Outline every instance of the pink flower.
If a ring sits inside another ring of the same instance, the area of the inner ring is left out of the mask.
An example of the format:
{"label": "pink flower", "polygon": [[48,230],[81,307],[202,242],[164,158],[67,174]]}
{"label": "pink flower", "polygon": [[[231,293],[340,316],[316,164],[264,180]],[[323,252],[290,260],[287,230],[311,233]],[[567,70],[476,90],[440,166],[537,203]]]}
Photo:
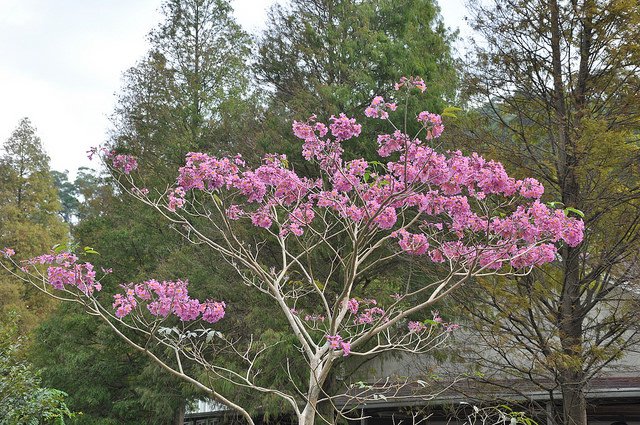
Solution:
{"label": "pink flower", "polygon": [[417,120],[418,122],[422,123],[427,132],[426,137],[427,140],[431,140],[437,138],[441,135],[444,130],[444,126],[440,115],[428,112],[429,111],[424,111],[419,113]]}
{"label": "pink flower", "polygon": [[333,122],[329,126],[333,136],[339,141],[343,141],[356,137],[360,134],[361,130],[361,125],[356,123],[355,118],[348,118],[345,114],[341,113],[339,117],[331,116],[330,120]]}
{"label": "pink flower", "polygon": [[329,347],[334,350],[336,350],[340,348],[342,342],[342,338],[338,335],[326,335],[325,337],[329,343]]}
{"label": "pink flower", "polygon": [[395,208],[391,207],[387,207],[375,217],[373,221],[382,229],[389,229],[393,227],[397,220],[397,216]]}
{"label": "pink flower", "polygon": [[340,347],[343,351],[343,356],[349,356],[351,352],[351,346],[350,342],[346,341],[342,341],[340,344]]}
{"label": "pink flower", "polygon": [[424,234],[414,234],[410,233],[405,230],[400,231],[401,238],[399,242],[400,247],[407,253],[411,255],[422,255],[426,253],[429,245],[427,238]]}
{"label": "pink flower", "polygon": [[78,258],[74,254],[67,252],[45,254],[25,261],[21,270],[28,272],[29,266],[49,264],[50,265],[47,269],[47,283],[56,289],[60,290],[69,289],[68,287],[75,287],[83,293],[88,296],[92,295],[94,291],[99,291],[103,288],[100,283],[95,277],[94,266],[90,263],[77,263]]}
{"label": "pink flower", "polygon": [[348,356],[351,352],[351,345],[349,341],[344,341],[340,335],[324,335],[329,343],[330,348],[335,351],[339,350],[343,350],[343,356]]}
{"label": "pink flower", "polygon": [[186,193],[182,187],[179,186],[174,189],[170,191],[168,196],[169,202],[167,205],[167,209],[172,212],[175,212],[179,208],[183,208],[185,203],[185,199]]}
{"label": "pink flower", "polygon": [[299,138],[305,140],[315,139],[315,132],[312,126],[307,123],[297,122],[299,121],[294,121],[292,127],[294,135]]}
{"label": "pink flower", "polygon": [[0,250],[0,254],[4,255],[7,258],[9,258],[15,255],[15,251],[11,248],[5,247],[4,250]]}
{"label": "pink flower", "polygon": [[234,205],[230,205],[226,212],[227,217],[232,220],[237,220],[241,218],[244,213],[244,212],[240,206],[233,204]]}
{"label": "pink flower", "polygon": [[138,165],[137,161],[135,157],[131,155],[125,155],[119,154],[121,155],[115,155],[112,159],[112,163],[113,167],[120,170],[126,174],[129,174],[136,169],[137,169]]}
{"label": "pink flower", "polygon": [[396,130],[393,135],[378,135],[377,142],[379,146],[378,153],[380,156],[385,157],[390,156],[392,153],[400,151],[409,145],[411,139],[407,135],[403,133],[398,130]]}
{"label": "pink flower", "polygon": [[441,251],[437,249],[435,249],[429,252],[429,254],[432,262],[437,263],[441,263],[445,261],[445,259]]}
{"label": "pink flower", "polygon": [[269,213],[268,209],[263,208],[251,214],[251,220],[254,225],[258,227],[267,228],[271,227],[272,223],[272,220]]}
{"label": "pink flower", "polygon": [[363,313],[356,317],[354,320],[356,324],[371,324],[378,320],[382,319],[385,321],[389,320],[385,316],[386,312],[381,308],[375,307],[365,309]]}
{"label": "pink flower", "polygon": [[396,111],[396,103],[385,103],[383,98],[380,96],[375,96],[370,105],[370,106],[365,109],[365,116],[372,118],[385,119],[389,117],[387,110]]}
{"label": "pink flower", "polygon": [[354,298],[351,298],[347,303],[347,307],[350,312],[355,315],[358,311],[359,305],[358,301]]}
{"label": "pink flower", "polygon": [[418,88],[422,92],[426,91],[426,86],[423,80],[419,77],[413,77],[408,78],[403,76],[398,83],[395,84],[395,90],[400,90],[400,88],[405,87],[408,89],[414,88]]}
{"label": "pink flower", "polygon": [[517,184],[519,187],[519,193],[523,196],[528,198],[539,199],[544,192],[544,188],[540,182],[535,179],[531,178],[526,178],[523,180],[518,182]]}
{"label": "pink flower", "polygon": [[409,332],[416,333],[422,332],[423,331],[427,328],[422,322],[410,321],[409,323],[408,321],[408,326]]}
{"label": "pink flower", "polygon": [[202,309],[202,320],[211,323],[216,323],[224,317],[226,304],[223,302],[216,302],[207,300]]}
{"label": "pink flower", "polygon": [[115,294],[113,306],[116,311],[116,317],[122,318],[128,315],[142,302],[147,303],[147,309],[153,316],[166,317],[173,314],[182,321],[193,321],[200,317],[204,322],[215,323],[223,318],[225,314],[225,303],[209,300],[202,302],[189,296],[187,289],[188,282],[179,280],[175,281],[166,281],[160,282],[153,279],[136,285],[131,284],[121,285],[125,290],[124,294]]}

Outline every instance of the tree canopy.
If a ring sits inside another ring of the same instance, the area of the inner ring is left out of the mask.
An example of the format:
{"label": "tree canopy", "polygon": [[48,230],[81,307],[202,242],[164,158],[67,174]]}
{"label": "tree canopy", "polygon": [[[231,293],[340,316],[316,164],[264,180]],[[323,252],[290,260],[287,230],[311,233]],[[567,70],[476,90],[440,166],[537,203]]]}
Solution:
{"label": "tree canopy", "polygon": [[638,133],[640,118],[637,97],[640,87],[639,10],[636,4],[627,1],[496,0],[471,5],[472,24],[483,38],[477,45],[465,79],[465,89],[475,110],[468,115],[459,138],[501,160],[518,174],[530,174],[545,182],[545,200],[566,207],[571,215],[584,215],[587,236],[581,246],[564,248],[557,263],[509,281],[486,281],[482,284],[485,306],[469,309],[487,343],[478,360],[491,370],[516,377],[526,377],[548,392],[555,387],[561,389],[563,409],[552,419],[564,424],[586,424],[585,392],[590,380],[625,354],[637,341],[637,271],[640,213],[639,173],[636,164],[640,156]]}

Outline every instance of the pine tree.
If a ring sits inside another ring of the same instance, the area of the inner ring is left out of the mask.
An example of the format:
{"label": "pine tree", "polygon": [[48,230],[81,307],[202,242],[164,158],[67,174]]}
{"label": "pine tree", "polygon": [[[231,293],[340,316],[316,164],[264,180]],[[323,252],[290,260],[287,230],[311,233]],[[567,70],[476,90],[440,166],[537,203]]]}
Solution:
{"label": "pine tree", "polygon": [[[59,216],[61,206],[49,167],[49,159],[43,150],[41,142],[28,118],[23,118],[2,147],[2,156],[0,156],[0,196],[3,201],[0,205],[0,245],[10,247],[22,256],[28,256],[49,251],[56,243],[64,243],[68,236],[68,229]],[[0,318],[13,311],[19,315],[21,322],[21,328],[25,333],[33,329],[37,322],[47,315],[55,303],[35,290],[11,279],[0,273]]]}
{"label": "pine tree", "polygon": [[[321,118],[342,112],[362,120],[364,109],[375,95],[388,97],[394,94],[393,85],[403,76],[421,76],[428,86],[427,94],[415,108],[439,113],[454,100],[458,77],[455,61],[452,56],[451,45],[456,36],[444,26],[437,3],[432,0],[293,0],[285,6],[277,4],[270,11],[268,23],[258,42],[258,56],[254,68],[259,81],[271,88],[266,115],[262,147],[269,152],[271,140],[279,140],[278,151],[283,151],[300,167],[306,166],[303,161],[298,161],[299,154],[295,139],[291,137],[291,120],[305,121],[313,112]],[[372,126],[366,134],[361,134],[358,147],[346,147],[348,155],[374,157],[375,133],[383,127]]]}
{"label": "pine tree", "polygon": [[[151,50],[137,64],[126,72],[112,119],[113,126],[107,145],[116,151],[133,153],[140,158],[140,173],[149,189],[162,191],[175,177],[175,169],[183,164],[186,152],[197,150],[224,152],[242,150],[247,141],[237,139],[241,134],[237,129],[254,120],[256,104],[248,87],[249,79],[246,64],[249,52],[249,38],[234,21],[228,0],[166,0],[162,6],[164,19],[151,34]],[[69,405],[86,413],[77,420],[83,423],[182,423],[186,400],[194,396],[192,390],[177,383],[140,355],[109,334],[105,327],[73,308],[64,308],[41,328],[36,362],[42,368],[44,382],[70,392]],[[191,249],[177,232],[162,228],[157,216],[114,188],[113,182],[85,172],[74,182],[75,190],[90,207],[83,205],[78,212],[79,221],[72,231],[76,243],[94,248],[101,254],[92,259],[99,266],[113,268],[114,274],[105,281],[105,296],[119,289],[118,285],[151,274],[162,280],[182,276],[196,283],[211,285],[224,281],[220,267],[204,257],[186,264],[181,261]],[[96,380],[78,380],[77,368],[91,371]],[[76,344],[76,351],[67,349],[69,344]]]}

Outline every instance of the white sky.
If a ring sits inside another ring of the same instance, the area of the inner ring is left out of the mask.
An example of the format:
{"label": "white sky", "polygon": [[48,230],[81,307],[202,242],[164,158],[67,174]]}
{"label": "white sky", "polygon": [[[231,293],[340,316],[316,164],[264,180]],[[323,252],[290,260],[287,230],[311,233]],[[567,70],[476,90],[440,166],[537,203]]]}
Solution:
{"label": "white sky", "polygon": [[[30,117],[51,159],[51,169],[75,171],[79,166],[91,166],[85,155],[89,148],[103,143],[109,125],[108,118],[115,104],[115,94],[120,89],[122,73],[142,57],[147,49],[147,34],[161,18],[158,9],[163,0],[0,0],[0,145],[7,139],[22,117]],[[276,0],[232,0],[238,21],[247,31],[254,32],[262,28],[268,7]],[[468,32],[465,25],[463,0],[439,0],[446,25],[452,28],[463,27],[463,34]]]}

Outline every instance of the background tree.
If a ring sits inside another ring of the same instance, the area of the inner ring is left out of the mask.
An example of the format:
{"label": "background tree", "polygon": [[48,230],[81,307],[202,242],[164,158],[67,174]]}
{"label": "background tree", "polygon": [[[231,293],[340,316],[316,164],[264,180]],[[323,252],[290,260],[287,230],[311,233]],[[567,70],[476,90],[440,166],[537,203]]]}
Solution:
{"label": "background tree", "polygon": [[[64,243],[68,235],[68,227],[63,223],[58,214],[61,208],[54,182],[49,167],[49,157],[44,153],[39,137],[28,118],[23,118],[3,145],[0,160],[0,196],[3,200],[0,206],[0,245],[13,247],[21,255],[30,255],[47,250],[57,243]],[[20,328],[24,335],[30,332],[53,308],[54,302],[31,288],[0,271],[0,320],[11,312],[17,313],[20,318]]]}
{"label": "background tree", "polygon": [[473,27],[483,38],[477,45],[465,81],[471,107],[477,107],[468,117],[459,138],[499,159],[515,172],[530,174],[544,182],[547,192],[544,198],[584,212],[587,236],[580,246],[573,248],[567,246],[560,251],[561,261],[524,277],[481,281],[486,309],[476,303],[469,311],[490,348],[477,359],[491,370],[506,372],[517,378],[529,379],[548,392],[561,390],[562,410],[554,419],[563,424],[587,424],[585,392],[592,378],[620,358],[637,343],[637,295],[631,287],[637,283],[637,268],[633,267],[638,255],[640,208],[639,177],[637,163],[640,153],[638,142],[640,77],[640,10],[635,2],[619,0],[599,1],[538,0],[534,1],[498,0],[469,4]]}
{"label": "background tree", "polygon": [[[248,57],[250,40],[234,21],[229,3],[221,0],[167,0],[162,5],[163,21],[150,33],[151,49],[137,64],[125,73],[116,108],[112,117],[113,125],[107,146],[117,151],[134,153],[143,159],[145,184],[151,191],[163,191],[175,178],[174,173],[188,151],[201,150],[232,153],[252,150],[251,132],[241,132],[238,128],[251,128],[259,103],[249,89]],[[193,397],[193,391],[168,379],[142,356],[112,338],[103,326],[81,315],[79,309],[64,307],[40,329],[37,353],[33,360],[42,368],[44,381],[70,392],[69,404],[75,409],[85,412],[78,423],[180,423],[187,400]],[[101,254],[94,259],[96,266],[111,267],[119,272],[106,280],[114,285],[152,275],[162,279],[184,276],[205,286],[227,281],[223,270],[203,255],[190,255],[191,249],[175,231],[159,225],[157,216],[121,194],[111,179],[87,171],[79,173],[73,185],[76,195],[82,202],[73,231],[74,241],[81,246],[91,246]],[[93,380],[78,380],[78,368],[97,378]],[[71,340],[79,345],[76,351],[67,350]]]}
{"label": "background tree", "polygon": [[18,329],[18,319],[16,315],[9,315],[0,324],[0,377],[0,425],[52,424],[63,424],[65,418],[70,418],[74,416],[65,403],[66,394],[58,390],[42,387],[38,374],[30,364],[24,360],[21,345],[25,342],[25,338]]}
{"label": "background tree", "polygon": [[[359,118],[374,94],[388,97],[394,93],[392,83],[404,76],[421,76],[429,88],[425,97],[413,98],[415,109],[439,112],[453,100],[457,83],[457,71],[451,51],[451,44],[456,35],[445,28],[436,2],[432,0],[368,0],[364,1],[344,0],[293,0],[285,5],[277,4],[270,10],[267,26],[258,40],[258,54],[254,68],[258,80],[270,88],[264,120],[262,146],[264,150],[271,151],[273,140],[278,140],[279,150],[297,161],[299,155],[296,143],[289,133],[291,120],[305,120],[313,113],[326,117],[341,112]],[[363,136],[361,145],[347,147],[347,156],[375,157],[375,137],[381,126],[372,125]],[[299,161],[297,167],[306,167],[305,162]]]}
{"label": "background tree", "polygon": [[74,220],[81,203],[78,197],[74,183],[69,181],[68,170],[62,172],[53,170],[51,173],[56,187],[61,204],[61,209],[60,214],[62,218],[67,224],[71,224]]}

